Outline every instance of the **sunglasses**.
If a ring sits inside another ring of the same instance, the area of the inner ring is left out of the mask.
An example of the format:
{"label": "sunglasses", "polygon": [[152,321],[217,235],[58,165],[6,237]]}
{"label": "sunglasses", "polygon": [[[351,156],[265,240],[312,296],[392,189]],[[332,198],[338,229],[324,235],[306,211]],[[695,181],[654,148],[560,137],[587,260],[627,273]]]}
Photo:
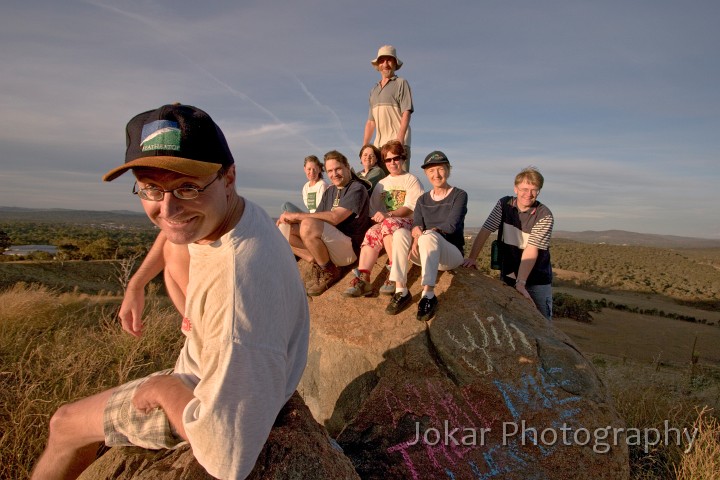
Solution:
{"label": "sunglasses", "polygon": [[401,155],[398,155],[398,156],[386,158],[384,160],[385,163],[390,163],[394,161],[400,162],[404,160],[405,160],[405,156]]}

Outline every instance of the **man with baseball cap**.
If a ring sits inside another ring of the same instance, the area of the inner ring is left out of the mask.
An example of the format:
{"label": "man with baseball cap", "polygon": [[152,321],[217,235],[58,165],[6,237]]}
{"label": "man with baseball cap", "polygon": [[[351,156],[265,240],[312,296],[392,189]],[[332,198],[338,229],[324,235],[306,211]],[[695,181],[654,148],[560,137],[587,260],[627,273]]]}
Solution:
{"label": "man with baseball cap", "polygon": [[[60,407],[51,420],[49,442],[35,469],[33,478],[76,478],[94,459],[98,444],[103,441],[109,446],[134,445],[149,449],[174,448],[188,441],[197,460],[214,478],[243,479],[250,473],[281,408],[294,392],[306,364],[309,329],[309,315],[306,296],[291,251],[272,220],[260,207],[238,195],[235,189],[235,164],[222,131],[206,113],[192,106],[173,104],[136,115],[127,125],[126,163],[108,172],[103,178],[109,182],[131,169],[136,181],[132,192],[138,196],[147,215],[161,232],[135,283],[143,285],[165,266],[165,277],[172,287],[172,298],[183,317],[182,331],[186,338],[175,367]],[[120,314],[125,329],[137,336],[141,335],[142,292],[127,293],[136,297],[125,302]]]}
{"label": "man with baseball cap", "polygon": [[369,98],[369,113],[364,130],[363,145],[369,144],[374,132],[375,138],[373,144],[379,149],[390,140],[397,140],[404,145],[406,159],[403,165],[403,171],[409,171],[411,134],[410,121],[413,110],[412,93],[408,82],[403,78],[396,76],[395,72],[402,67],[403,63],[398,57],[394,46],[386,45],[379,48],[376,58],[370,61],[374,68],[380,72],[381,80],[372,88]]}

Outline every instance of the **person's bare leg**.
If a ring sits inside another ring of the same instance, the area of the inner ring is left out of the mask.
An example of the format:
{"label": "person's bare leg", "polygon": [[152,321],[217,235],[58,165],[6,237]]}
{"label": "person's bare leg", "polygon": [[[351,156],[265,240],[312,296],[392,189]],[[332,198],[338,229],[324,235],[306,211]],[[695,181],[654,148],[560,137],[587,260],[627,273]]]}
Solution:
{"label": "person's bare leg", "polygon": [[329,253],[325,244],[322,240],[322,235],[324,228],[324,221],[311,218],[302,221],[299,230],[301,239],[306,248],[316,263],[323,265],[327,264],[330,260]]}
{"label": "person's bare leg", "polygon": [[189,251],[187,245],[180,245],[169,242],[165,242],[163,249],[163,254],[165,263],[164,274],[164,280],[167,292],[169,296],[179,313],[184,316],[185,308],[185,303],[189,278],[189,264],[190,260]]}
{"label": "person's bare leg", "polygon": [[368,245],[366,245],[361,248],[358,263],[358,269],[361,270],[371,271],[379,256],[380,248],[374,248]]}
{"label": "person's bare leg", "polygon": [[307,249],[304,244],[300,235],[299,224],[292,224],[289,234],[288,241],[294,254],[306,261],[312,263],[315,261],[311,254]]}
{"label": "person's bare leg", "polygon": [[104,441],[103,414],[106,404],[114,389],[111,389],[73,403],[61,406],[52,417],[50,423],[50,432],[47,445],[32,473],[31,478],[37,480],[76,479],[95,459],[96,453],[100,443]]}

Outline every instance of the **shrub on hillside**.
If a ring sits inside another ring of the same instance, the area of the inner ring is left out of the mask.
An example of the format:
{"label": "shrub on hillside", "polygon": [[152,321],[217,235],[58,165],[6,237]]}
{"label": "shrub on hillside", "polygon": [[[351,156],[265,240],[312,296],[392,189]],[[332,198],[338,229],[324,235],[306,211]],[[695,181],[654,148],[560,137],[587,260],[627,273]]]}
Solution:
{"label": "shrub on hillside", "polygon": [[561,293],[557,293],[553,295],[553,315],[557,317],[561,317],[573,319],[581,322],[588,323],[592,322],[591,312],[599,312],[600,310],[592,301],[585,299],[579,299],[567,294]]}

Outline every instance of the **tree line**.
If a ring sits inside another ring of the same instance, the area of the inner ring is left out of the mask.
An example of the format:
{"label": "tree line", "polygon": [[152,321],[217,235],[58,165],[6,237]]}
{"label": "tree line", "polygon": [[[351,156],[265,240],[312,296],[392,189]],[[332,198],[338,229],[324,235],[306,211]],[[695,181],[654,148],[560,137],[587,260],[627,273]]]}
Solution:
{"label": "tree line", "polygon": [[[84,225],[74,225],[54,223],[18,222],[5,222],[0,225],[0,254],[11,246],[24,245],[54,245],[58,251],[55,260],[99,260],[131,258],[145,252],[153,242],[157,234],[157,229],[153,226],[142,227],[110,224]],[[9,261],[22,259],[45,260],[52,260],[54,256],[46,252],[35,252],[25,256],[0,256],[3,261]]]}

